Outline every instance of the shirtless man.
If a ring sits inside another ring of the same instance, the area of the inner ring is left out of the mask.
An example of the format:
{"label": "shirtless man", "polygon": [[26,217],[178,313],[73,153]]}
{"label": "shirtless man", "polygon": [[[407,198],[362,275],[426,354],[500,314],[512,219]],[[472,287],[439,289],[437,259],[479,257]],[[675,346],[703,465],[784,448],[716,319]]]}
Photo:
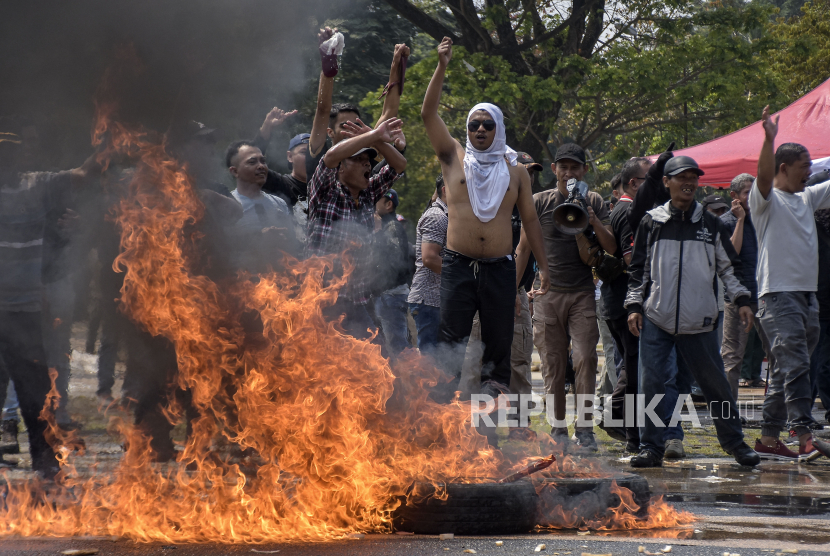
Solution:
{"label": "shirtless man", "polygon": [[506,146],[502,111],[492,104],[477,104],[468,116],[466,149],[453,138],[437,112],[446,70],[452,56],[452,40],[446,36],[438,47],[439,61],[426,93],[421,113],[429,139],[441,164],[446,190],[449,222],[441,275],[441,311],[439,342],[451,346],[442,364],[453,379],[446,394],[451,394],[457,389],[464,357],[464,347],[470,335],[475,313],[479,312],[483,344],[482,393],[494,396],[507,391],[511,374],[510,360],[517,284],[512,241],[512,209],[517,205],[532,250],[542,270],[541,289],[531,294],[541,294],[548,290],[549,277],[541,230],[532,199],[530,177],[523,165],[517,165],[517,153]]}

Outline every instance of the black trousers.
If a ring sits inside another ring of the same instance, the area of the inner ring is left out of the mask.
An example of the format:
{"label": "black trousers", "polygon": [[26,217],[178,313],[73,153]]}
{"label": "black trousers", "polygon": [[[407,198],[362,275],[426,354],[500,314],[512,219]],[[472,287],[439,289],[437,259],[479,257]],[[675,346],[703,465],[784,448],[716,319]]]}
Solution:
{"label": "black trousers", "polygon": [[[54,453],[44,438],[46,423],[38,418],[44,406],[51,385],[44,351],[41,324],[42,316],[40,312],[16,312],[0,311],[0,354],[6,373],[13,382],[18,399],[21,413],[28,432],[33,469],[39,470],[57,466]],[[5,398],[5,384],[2,391]]]}
{"label": "black trousers", "polygon": [[515,261],[511,256],[492,259],[474,259],[447,249],[443,258],[440,294],[441,313],[439,332],[440,358],[445,370],[455,380],[449,387],[454,388],[459,384],[465,353],[466,345],[471,333],[474,316],[478,311],[481,325],[481,338],[484,345],[481,377],[483,392],[494,394],[486,383],[494,381],[505,388],[509,386],[511,374],[510,358],[514,323],[516,287]]}
{"label": "black trousers", "polygon": [[[612,394],[611,407],[611,414],[613,419],[624,419],[626,414],[625,407],[626,399],[635,405],[633,410],[629,409],[628,414],[636,417],[637,413],[636,402],[636,396],[638,392],[639,339],[629,331],[626,315],[617,319],[607,321],[616,345],[623,357],[623,366],[618,377],[617,386]],[[639,429],[635,426],[625,427],[627,441],[632,442],[639,445]]]}

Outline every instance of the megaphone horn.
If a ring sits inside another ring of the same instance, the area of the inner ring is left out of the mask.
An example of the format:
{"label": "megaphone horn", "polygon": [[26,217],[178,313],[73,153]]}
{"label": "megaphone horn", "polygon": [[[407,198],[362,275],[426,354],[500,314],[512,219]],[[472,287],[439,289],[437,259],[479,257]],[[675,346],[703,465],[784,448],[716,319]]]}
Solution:
{"label": "megaphone horn", "polygon": [[568,235],[577,235],[585,231],[589,224],[589,215],[580,205],[571,203],[563,203],[554,210],[553,215],[554,226],[561,232]]}

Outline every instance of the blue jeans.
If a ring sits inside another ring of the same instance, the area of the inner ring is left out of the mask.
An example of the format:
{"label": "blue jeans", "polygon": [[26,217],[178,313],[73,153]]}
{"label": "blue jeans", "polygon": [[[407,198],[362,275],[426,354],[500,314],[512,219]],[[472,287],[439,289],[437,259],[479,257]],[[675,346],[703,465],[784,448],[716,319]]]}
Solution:
{"label": "blue jeans", "polygon": [[665,396],[658,406],[657,411],[667,424],[663,434],[663,443],[673,439],[684,440],[684,433],[680,421],[674,426],[668,426],[679,395],[686,395],[691,392],[692,376],[685,362],[682,358],[677,357],[677,348],[671,350],[671,353],[666,363],[665,378]]}
{"label": "blue jeans", "polygon": [[[729,453],[743,443],[743,435],[736,405],[726,378],[715,331],[697,334],[674,335],[664,331],[644,316],[642,330],[640,335],[639,366],[640,393],[645,396],[645,407],[657,394],[666,394],[666,380],[667,364],[673,350],[677,350],[677,359],[685,362],[692,376],[699,384],[706,400],[713,412],[713,418],[720,446]],[[651,451],[662,458],[664,451],[664,437],[666,424],[663,413],[658,409],[656,413],[662,422],[659,426],[647,415],[640,430],[640,448]],[[687,372],[678,373],[684,383],[691,380]]]}
{"label": "blue jeans", "polygon": [[[19,420],[18,414],[19,404],[14,386],[3,368],[0,372],[0,397],[5,398],[5,403],[1,404],[2,408],[2,420]],[[3,384],[7,385],[4,388]]]}
{"label": "blue jeans", "polygon": [[409,309],[416,324],[418,347],[421,352],[427,352],[431,349],[435,348],[438,342],[438,334],[440,323],[440,307],[436,307],[420,303],[409,303]]}
{"label": "blue jeans", "polygon": [[407,319],[407,294],[382,294],[373,300],[375,313],[380,322],[387,343],[393,355],[397,355],[409,346]]}

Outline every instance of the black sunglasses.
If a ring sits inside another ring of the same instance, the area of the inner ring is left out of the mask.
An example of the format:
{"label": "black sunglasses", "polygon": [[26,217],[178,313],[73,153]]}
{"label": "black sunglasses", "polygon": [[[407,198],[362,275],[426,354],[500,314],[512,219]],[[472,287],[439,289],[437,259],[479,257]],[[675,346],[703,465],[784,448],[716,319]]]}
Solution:
{"label": "black sunglasses", "polygon": [[468,131],[472,132],[476,132],[482,125],[486,131],[492,131],[496,126],[496,122],[490,118],[486,120],[471,120],[467,125]]}

